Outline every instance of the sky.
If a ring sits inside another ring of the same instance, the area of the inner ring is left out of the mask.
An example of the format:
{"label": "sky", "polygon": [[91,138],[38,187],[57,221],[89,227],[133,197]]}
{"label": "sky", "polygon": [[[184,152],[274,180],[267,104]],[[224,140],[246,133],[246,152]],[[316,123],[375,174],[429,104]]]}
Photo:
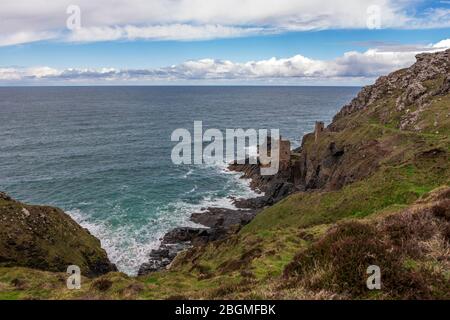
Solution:
{"label": "sky", "polygon": [[373,83],[377,77],[413,64],[417,53],[450,49],[450,0],[337,0],[333,1],[273,0],[2,0],[0,4],[0,85],[243,85],[363,85]]}

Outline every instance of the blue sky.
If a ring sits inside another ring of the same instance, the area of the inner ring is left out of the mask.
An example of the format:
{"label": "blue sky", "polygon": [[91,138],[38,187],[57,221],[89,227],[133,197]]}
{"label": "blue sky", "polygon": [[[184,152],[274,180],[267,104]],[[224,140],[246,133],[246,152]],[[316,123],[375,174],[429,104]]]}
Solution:
{"label": "blue sky", "polygon": [[[94,5],[87,1],[79,0],[78,11],[68,10],[71,1],[57,0],[51,5],[44,1],[5,0],[0,5],[0,85],[41,84],[173,84],[184,83],[215,84],[253,83],[359,85],[372,82],[379,75],[413,63],[415,53],[447,49],[450,43],[450,1],[390,1],[386,0],[362,1],[332,1],[270,0],[248,1],[247,7],[237,13],[232,1],[215,0],[216,6],[207,5],[212,1],[190,0],[150,0],[151,7],[142,7],[142,0],[116,1],[117,6],[112,8],[103,0]],[[379,13],[374,20],[378,25],[370,27],[367,20]],[[270,9],[274,4],[278,4],[277,9]],[[375,4],[376,11],[369,9]]]}
{"label": "blue sky", "polygon": [[273,57],[288,57],[299,54],[318,59],[333,59],[351,50],[364,51],[375,46],[386,45],[409,45],[416,44],[425,45],[438,42],[450,35],[450,28],[445,29],[407,30],[335,30],[292,32],[277,35],[261,36],[201,41],[130,41],[126,40],[77,44],[48,41],[43,42],[4,47],[0,47],[0,61],[11,66],[25,66],[46,65],[58,68],[93,68],[101,66],[120,68],[147,68],[162,67],[183,62],[187,60],[195,60],[204,58],[227,59],[239,62],[267,59]]}

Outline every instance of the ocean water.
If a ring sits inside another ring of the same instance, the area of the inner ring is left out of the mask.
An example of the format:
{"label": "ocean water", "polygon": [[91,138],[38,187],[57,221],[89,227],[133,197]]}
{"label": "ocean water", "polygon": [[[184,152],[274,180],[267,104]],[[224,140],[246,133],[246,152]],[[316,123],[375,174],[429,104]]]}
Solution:
{"label": "ocean water", "polygon": [[32,203],[53,205],[61,208],[100,239],[110,258],[120,270],[134,275],[140,264],[146,262],[149,251],[159,245],[159,239],[172,227],[192,225],[189,219],[191,213],[207,206],[232,206],[229,196],[247,197],[255,195],[246,182],[220,165],[174,165],[171,161],[171,149],[177,143],[170,140],[171,132],[180,127],[193,132],[193,120],[202,120],[204,128],[217,128],[223,131],[227,128],[279,128],[282,136],[292,140],[294,147],[298,146],[303,135],[313,130],[315,120],[330,121],[333,115],[356,94],[359,88],[348,87],[173,87],[42,87],[0,88],[0,189],[19,200]]}

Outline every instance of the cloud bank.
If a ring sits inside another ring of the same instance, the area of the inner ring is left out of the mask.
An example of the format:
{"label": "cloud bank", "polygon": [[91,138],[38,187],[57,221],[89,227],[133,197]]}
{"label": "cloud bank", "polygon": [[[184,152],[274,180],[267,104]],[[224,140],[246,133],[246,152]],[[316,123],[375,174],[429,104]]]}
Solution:
{"label": "cloud bank", "polygon": [[428,3],[424,0],[317,0],[313,1],[295,0],[128,0],[78,0],[74,3],[80,8],[81,28],[72,30],[67,29],[67,19],[72,15],[67,13],[67,8],[75,2],[71,0],[2,0],[0,6],[0,46],[7,46],[45,40],[76,42],[85,42],[144,39],[151,40],[201,40],[293,31],[367,28],[377,13],[380,28],[399,28],[414,29],[450,27],[450,5],[444,1],[436,2],[434,6],[416,11],[416,7]]}
{"label": "cloud bank", "polygon": [[415,62],[415,55],[422,52],[432,52],[450,48],[450,39],[446,39],[424,47],[404,46],[392,46],[370,49],[364,52],[351,51],[333,60],[318,60],[299,55],[287,58],[271,58],[266,60],[252,61],[241,63],[227,60],[205,59],[187,61],[178,65],[152,69],[117,69],[111,68],[89,69],[79,69],[71,68],[60,70],[49,67],[19,68],[12,67],[6,68],[0,68],[0,83],[16,84],[27,83],[38,84],[43,82],[57,84],[99,83],[99,84],[136,82],[141,83],[184,81],[193,81],[198,80],[214,82],[220,80],[228,81],[232,80],[266,82],[273,80],[287,79],[292,83],[308,81],[326,81],[332,79],[359,79],[367,82],[379,76],[400,68],[408,67]]}

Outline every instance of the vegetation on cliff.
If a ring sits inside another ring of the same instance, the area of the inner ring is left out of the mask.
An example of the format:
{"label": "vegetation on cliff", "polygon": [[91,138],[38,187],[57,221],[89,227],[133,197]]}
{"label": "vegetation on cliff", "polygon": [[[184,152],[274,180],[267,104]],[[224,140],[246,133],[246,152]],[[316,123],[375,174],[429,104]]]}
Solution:
{"label": "vegetation on cliff", "polygon": [[115,266],[109,261],[105,251],[100,247],[100,241],[79,225],[60,209],[47,206],[28,205],[14,200],[5,194],[0,192],[0,266],[4,267],[17,266],[52,271],[66,271],[69,265],[78,265],[85,276],[95,276],[116,270]]}

